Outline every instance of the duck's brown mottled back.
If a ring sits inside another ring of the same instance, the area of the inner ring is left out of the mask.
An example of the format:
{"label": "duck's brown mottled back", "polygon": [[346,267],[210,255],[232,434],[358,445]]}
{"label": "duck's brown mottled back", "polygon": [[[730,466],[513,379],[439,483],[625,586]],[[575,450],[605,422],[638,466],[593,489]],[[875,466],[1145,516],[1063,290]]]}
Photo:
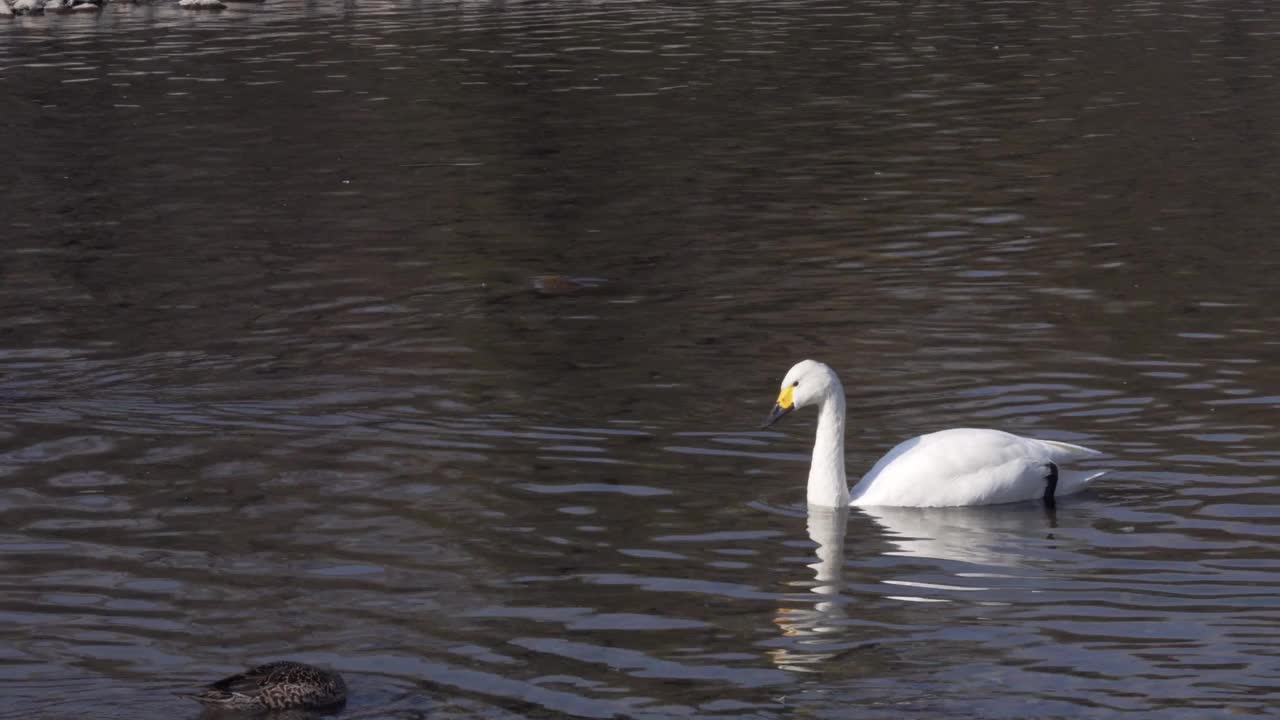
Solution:
{"label": "duck's brown mottled back", "polygon": [[256,711],[279,710],[298,708],[325,708],[340,704],[346,700],[346,686],[341,676],[334,672],[291,661],[279,661],[256,666],[243,673],[230,676],[212,684],[193,697],[199,702],[207,705],[236,710]]}

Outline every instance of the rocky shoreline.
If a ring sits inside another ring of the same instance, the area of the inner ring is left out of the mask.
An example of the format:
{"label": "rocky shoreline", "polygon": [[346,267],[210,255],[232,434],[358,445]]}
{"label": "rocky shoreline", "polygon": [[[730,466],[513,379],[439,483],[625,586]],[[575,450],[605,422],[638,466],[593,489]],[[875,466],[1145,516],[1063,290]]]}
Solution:
{"label": "rocky shoreline", "polygon": [[[85,11],[97,11],[112,0],[0,0],[0,17],[10,16]],[[221,0],[178,0],[177,5],[185,8],[213,10],[226,8],[226,4]]]}

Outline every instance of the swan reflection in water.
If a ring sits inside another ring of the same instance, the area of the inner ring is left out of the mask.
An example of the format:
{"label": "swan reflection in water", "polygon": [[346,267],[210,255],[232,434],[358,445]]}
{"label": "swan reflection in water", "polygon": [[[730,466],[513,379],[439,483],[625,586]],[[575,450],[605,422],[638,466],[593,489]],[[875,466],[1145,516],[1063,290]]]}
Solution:
{"label": "swan reflection in water", "polygon": [[1009,601],[1006,592],[1019,592],[1041,586],[1043,579],[1041,569],[1044,562],[1064,555],[1056,546],[1055,531],[1057,520],[1054,508],[1027,503],[980,507],[918,508],[877,507],[860,509],[882,531],[881,535],[889,546],[882,555],[932,561],[923,569],[916,562],[880,582],[894,588],[885,598],[907,602],[939,603],[959,600],[1000,604]]}
{"label": "swan reflection in water", "polygon": [[[888,568],[889,577],[883,577],[883,566],[875,572],[882,583],[894,589],[883,594],[882,599],[907,602],[948,602],[963,594],[999,590],[990,585],[1021,585],[1040,574],[1036,566],[1059,554],[1054,536],[1057,520],[1053,509],[1029,503],[1021,505],[939,508],[868,507],[853,510],[855,522],[867,518],[854,533],[873,542],[859,542],[860,548],[883,547],[879,555],[946,562],[946,568],[931,562],[938,574],[919,582],[921,567]],[[822,664],[868,643],[871,639],[853,631],[846,606],[856,600],[845,593],[845,534],[851,509],[809,505],[807,526],[809,537],[817,546],[813,581],[795,581],[820,597],[810,606],[777,608],[774,620],[786,643],[769,651],[774,663],[782,669],[800,672],[818,672]],[[983,601],[997,601],[988,595]],[[959,569],[950,563],[963,563]]]}
{"label": "swan reflection in water", "polygon": [[877,507],[861,508],[860,512],[873,520],[884,532],[884,538],[894,547],[883,554],[968,563],[976,565],[1012,568],[1026,565],[1028,561],[1043,556],[1057,523],[1055,510],[1033,503],[1023,503],[995,506],[924,508]]}
{"label": "swan reflection in water", "polygon": [[848,649],[839,636],[846,617],[844,606],[848,599],[843,594],[844,541],[849,514],[849,507],[833,508],[810,504],[807,525],[809,538],[817,544],[817,562],[807,565],[815,571],[815,582],[804,582],[811,592],[824,597],[811,607],[778,607],[774,622],[782,631],[784,637],[793,639],[791,646],[775,648],[769,652],[775,664],[782,669],[801,672],[817,671],[814,666],[832,658]]}

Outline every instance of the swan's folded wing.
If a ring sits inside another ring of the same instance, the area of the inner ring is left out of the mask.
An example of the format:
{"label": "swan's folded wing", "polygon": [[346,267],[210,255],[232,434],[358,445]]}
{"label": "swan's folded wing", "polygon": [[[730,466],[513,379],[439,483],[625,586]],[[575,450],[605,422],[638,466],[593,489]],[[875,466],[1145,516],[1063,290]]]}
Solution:
{"label": "swan's folded wing", "polygon": [[[1029,500],[1042,496],[1045,488],[1046,463],[1092,455],[1096,452],[1075,445],[1025,438],[996,430],[960,428],[920,436],[901,443],[880,460],[855,488],[853,504],[930,507],[993,504]],[[1081,486],[1073,476],[1071,483],[1063,483],[1062,495]]]}

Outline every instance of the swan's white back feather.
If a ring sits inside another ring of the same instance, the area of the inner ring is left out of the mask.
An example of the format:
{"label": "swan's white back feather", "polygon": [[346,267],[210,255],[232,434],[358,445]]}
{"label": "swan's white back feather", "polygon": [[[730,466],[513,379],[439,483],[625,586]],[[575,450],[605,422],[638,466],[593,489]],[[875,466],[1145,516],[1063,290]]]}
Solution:
{"label": "swan's white back feather", "polygon": [[[902,442],[881,458],[853,489],[851,504],[862,506],[898,506],[937,507],[1007,503],[1041,498],[1045,492],[1048,462],[1060,463],[1097,454],[1094,450],[1067,443],[1027,438],[996,430],[959,428],[923,435]],[[1101,474],[1060,469],[1056,495],[1064,495],[1079,491],[1089,481]]]}

